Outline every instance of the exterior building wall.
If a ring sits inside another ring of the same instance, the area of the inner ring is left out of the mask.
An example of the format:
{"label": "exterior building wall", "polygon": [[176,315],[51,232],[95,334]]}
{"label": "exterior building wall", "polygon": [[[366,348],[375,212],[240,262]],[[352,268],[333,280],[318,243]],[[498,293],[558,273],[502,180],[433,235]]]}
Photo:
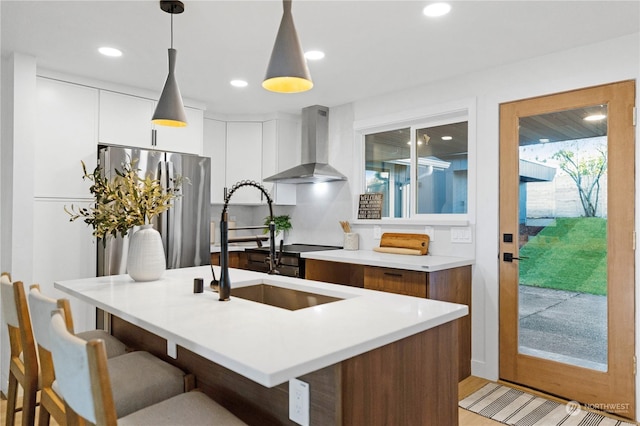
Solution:
{"label": "exterior building wall", "polygon": [[[584,210],[580,201],[577,188],[575,182],[568,176],[564,174],[556,175],[554,180],[550,182],[531,182],[526,184],[527,188],[527,199],[526,203],[527,219],[532,219],[562,217],[577,217],[584,216]],[[600,191],[598,201],[597,216],[607,218],[607,179],[606,175],[600,178]]]}

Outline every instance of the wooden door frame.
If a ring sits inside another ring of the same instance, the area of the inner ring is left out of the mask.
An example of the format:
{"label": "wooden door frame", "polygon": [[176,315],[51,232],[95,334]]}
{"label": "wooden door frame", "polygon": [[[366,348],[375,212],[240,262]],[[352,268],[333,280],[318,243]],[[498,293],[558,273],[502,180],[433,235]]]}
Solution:
{"label": "wooden door frame", "polygon": [[[608,285],[608,372],[600,372],[518,353],[518,285],[510,284],[518,281],[518,263],[499,262],[499,316],[500,359],[499,374],[501,379],[518,383],[556,395],[601,408],[606,404],[621,404],[604,409],[635,420],[635,252],[634,242],[635,220],[635,126],[630,126],[635,102],[635,81],[625,81],[605,85],[500,104],[500,254],[509,252],[518,257],[518,187],[517,179],[512,178],[519,175],[518,130],[519,118],[598,104],[608,104],[608,147],[615,145],[617,149],[608,149],[608,205],[616,208],[608,208],[607,235],[608,257],[607,275],[608,283],[616,282],[616,286]],[[503,233],[513,233],[513,243],[503,242]],[[606,402],[601,395],[607,395]]]}

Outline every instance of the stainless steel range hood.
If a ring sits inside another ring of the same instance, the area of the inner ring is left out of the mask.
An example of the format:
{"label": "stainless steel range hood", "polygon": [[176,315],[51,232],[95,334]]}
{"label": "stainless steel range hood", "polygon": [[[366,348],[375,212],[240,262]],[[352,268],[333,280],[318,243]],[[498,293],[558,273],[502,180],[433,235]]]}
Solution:
{"label": "stainless steel range hood", "polygon": [[322,106],[317,105],[308,107],[302,109],[302,164],[264,179],[263,180],[267,182],[290,183],[294,184],[323,182],[343,180],[348,179],[344,175],[328,164],[328,120],[329,108]]}

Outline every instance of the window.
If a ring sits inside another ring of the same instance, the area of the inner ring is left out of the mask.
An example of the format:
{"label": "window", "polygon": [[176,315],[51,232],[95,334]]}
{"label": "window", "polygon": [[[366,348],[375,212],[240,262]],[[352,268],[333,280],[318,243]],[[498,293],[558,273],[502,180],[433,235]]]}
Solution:
{"label": "window", "polygon": [[466,110],[464,114],[452,114],[432,119],[427,118],[417,121],[400,125],[391,125],[384,129],[365,130],[361,132],[364,142],[364,193],[383,193],[382,218],[426,218],[430,215],[466,215],[469,211],[469,126]]}

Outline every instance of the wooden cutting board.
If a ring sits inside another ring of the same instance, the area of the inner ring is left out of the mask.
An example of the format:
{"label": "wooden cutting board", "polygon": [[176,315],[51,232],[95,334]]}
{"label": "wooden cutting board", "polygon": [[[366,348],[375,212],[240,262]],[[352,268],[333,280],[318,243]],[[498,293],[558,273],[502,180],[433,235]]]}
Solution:
{"label": "wooden cutting board", "polygon": [[380,242],[380,247],[390,247],[420,250],[421,254],[424,255],[428,254],[429,236],[426,234],[398,233],[383,233]]}
{"label": "wooden cutting board", "polygon": [[422,254],[421,250],[405,248],[389,247],[374,247],[373,250],[377,252],[397,254],[412,255],[418,255],[418,256],[422,255]]}

